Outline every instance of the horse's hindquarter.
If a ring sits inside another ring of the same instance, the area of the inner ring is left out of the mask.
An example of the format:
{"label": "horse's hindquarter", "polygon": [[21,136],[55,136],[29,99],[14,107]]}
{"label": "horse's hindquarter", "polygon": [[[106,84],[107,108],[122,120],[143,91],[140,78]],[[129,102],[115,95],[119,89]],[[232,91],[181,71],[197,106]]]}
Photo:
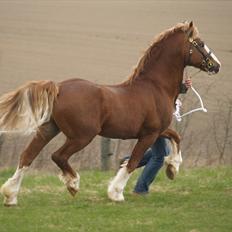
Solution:
{"label": "horse's hindquarter", "polygon": [[102,102],[101,90],[98,85],[88,81],[80,79],[74,79],[72,80],[68,80],[60,83],[59,90],[59,94],[57,99],[54,105],[53,113],[53,117],[56,123],[61,130],[65,135],[69,137],[85,136],[94,136],[100,132],[101,128],[102,120],[101,122],[102,114]]}

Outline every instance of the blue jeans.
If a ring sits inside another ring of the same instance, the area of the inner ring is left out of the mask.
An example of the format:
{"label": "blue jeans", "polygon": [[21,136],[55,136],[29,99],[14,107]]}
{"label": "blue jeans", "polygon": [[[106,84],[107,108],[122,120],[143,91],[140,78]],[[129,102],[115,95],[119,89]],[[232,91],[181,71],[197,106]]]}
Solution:
{"label": "blue jeans", "polygon": [[144,155],[137,168],[144,166],[145,166],[141,174],[138,179],[134,189],[134,192],[142,194],[148,193],[150,184],[153,182],[158,172],[163,165],[165,156],[169,155],[170,151],[170,149],[168,143],[168,139],[161,137],[159,137],[156,141],[151,147],[151,148],[147,150],[144,154]]}

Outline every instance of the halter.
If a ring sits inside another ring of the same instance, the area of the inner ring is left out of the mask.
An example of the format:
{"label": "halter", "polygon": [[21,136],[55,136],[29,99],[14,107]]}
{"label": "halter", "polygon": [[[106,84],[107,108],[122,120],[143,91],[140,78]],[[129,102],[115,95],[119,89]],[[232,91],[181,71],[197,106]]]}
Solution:
{"label": "halter", "polygon": [[[203,56],[203,59],[201,63],[201,67],[206,68],[206,70],[210,72],[210,70],[213,66],[213,62],[211,61],[211,57],[213,54],[212,52],[204,43],[200,45],[199,44],[197,41],[191,38],[188,39],[188,40],[190,43],[189,55],[187,60],[186,64],[190,64],[191,62],[191,57],[193,53],[193,51],[192,46],[196,48],[199,53]],[[203,47],[206,51],[206,54],[205,51],[204,53],[202,49]]]}

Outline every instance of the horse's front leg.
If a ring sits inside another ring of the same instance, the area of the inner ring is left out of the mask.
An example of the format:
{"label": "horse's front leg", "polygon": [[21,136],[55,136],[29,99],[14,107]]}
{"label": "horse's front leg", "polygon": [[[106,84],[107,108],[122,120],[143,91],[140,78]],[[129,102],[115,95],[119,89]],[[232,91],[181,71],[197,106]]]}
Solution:
{"label": "horse's front leg", "polygon": [[182,162],[182,159],[180,147],[180,136],[173,130],[169,128],[168,129],[164,131],[161,135],[162,136],[170,139],[172,147],[171,152],[169,156],[165,157],[166,171],[168,178],[173,180],[178,172],[179,172],[179,168]]}
{"label": "horse's front leg", "polygon": [[108,196],[111,200],[116,201],[124,201],[123,191],[132,172],[135,170],[143,156],[145,152],[154,142],[157,138],[159,134],[155,133],[143,137],[139,139],[132,152],[132,154],[130,159],[127,165],[120,168],[117,173],[113,180],[110,183],[108,187]]}
{"label": "horse's front leg", "polygon": [[171,140],[174,140],[175,144],[176,142],[177,148],[178,153],[180,150],[180,143],[181,139],[179,134],[175,131],[172,129],[169,128],[167,129],[163,132],[160,134],[160,136],[165,137]]}

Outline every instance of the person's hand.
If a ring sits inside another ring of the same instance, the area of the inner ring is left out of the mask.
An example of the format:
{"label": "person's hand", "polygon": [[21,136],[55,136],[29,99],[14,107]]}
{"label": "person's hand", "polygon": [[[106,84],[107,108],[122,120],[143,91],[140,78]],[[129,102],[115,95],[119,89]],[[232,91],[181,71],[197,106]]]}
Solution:
{"label": "person's hand", "polygon": [[192,85],[192,80],[190,79],[186,79],[184,83],[187,88],[190,88]]}

